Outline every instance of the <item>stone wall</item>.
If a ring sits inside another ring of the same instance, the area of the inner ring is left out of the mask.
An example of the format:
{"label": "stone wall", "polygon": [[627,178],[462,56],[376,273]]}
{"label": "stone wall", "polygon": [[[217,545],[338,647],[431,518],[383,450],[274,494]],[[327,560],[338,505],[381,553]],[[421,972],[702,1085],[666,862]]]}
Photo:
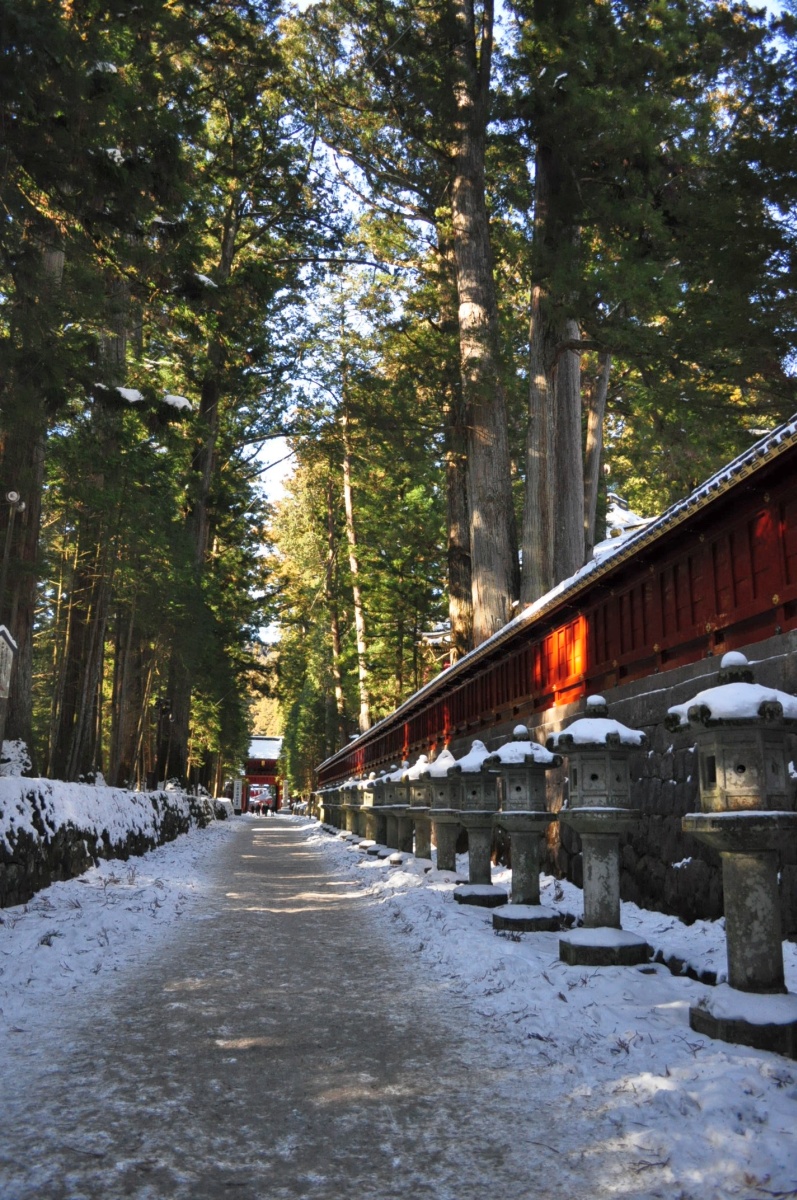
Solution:
{"label": "stone wall", "polygon": [[[54,882],[76,877],[102,859],[126,859],[135,855],[140,855],[185,833],[193,826],[204,827],[213,819],[212,808],[204,801],[175,792],[130,793],[131,826],[121,836],[117,830],[113,840],[107,828],[81,829],[71,820],[61,824],[53,819],[51,798],[52,784],[33,779],[18,781],[21,785],[17,802],[25,811],[19,813],[23,827],[6,831],[0,846],[0,908],[26,903],[38,891]],[[151,805],[146,821],[141,820],[142,810]]]}
{"label": "stone wall", "polygon": [[[715,657],[604,691],[611,716],[632,727],[644,729],[650,741],[649,749],[631,757],[632,803],[641,812],[637,830],[621,839],[621,897],[648,909],[676,915],[688,922],[701,918],[717,919],[723,912],[721,869],[718,854],[681,832],[681,816],[700,809],[695,752],[689,731],[670,733],[663,724],[668,707],[691,698],[698,690],[715,685],[721,658]],[[758,683],[797,694],[797,633],[791,632],[740,649],[747,654]],[[518,714],[480,735],[492,750],[504,742],[518,722],[525,721],[539,742],[585,711],[582,703],[548,710],[542,714]],[[544,868],[581,885],[580,838],[554,825],[550,832]],[[797,938],[797,838],[783,846],[781,867],[781,883],[784,935]],[[549,778],[549,808],[559,810],[566,785],[566,767]],[[452,743],[451,750],[458,757],[469,748],[472,736]],[[797,739],[793,739],[791,758],[797,764]]]}

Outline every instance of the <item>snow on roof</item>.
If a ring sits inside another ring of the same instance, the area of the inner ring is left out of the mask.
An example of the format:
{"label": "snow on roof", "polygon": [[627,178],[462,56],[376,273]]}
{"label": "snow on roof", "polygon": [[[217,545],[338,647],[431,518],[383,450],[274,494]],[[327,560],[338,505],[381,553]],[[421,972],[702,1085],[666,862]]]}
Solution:
{"label": "snow on roof", "polygon": [[784,718],[797,721],[797,698],[782,691],[757,684],[736,681],[702,690],[691,699],[668,709],[668,714],[678,718],[681,725],[688,724],[688,710],[695,706],[708,710],[707,720],[747,720],[758,719],[760,706],[765,703],[777,702],[782,705]]}
{"label": "snow on roof", "polygon": [[[684,499],[675,503],[660,516],[641,528],[609,541],[608,547],[587,563],[570,577],[562,581],[544,595],[520,611],[506,624],[478,646],[431,680],[354,742],[372,739],[378,732],[392,723],[399,714],[405,713],[441,687],[453,687],[453,679],[523,628],[558,606],[565,597],[581,590],[588,580],[608,572],[622,561],[693,514],[738,480],[748,476],[763,464],[797,442],[797,413],[791,419],[759,439],[751,447],[711,476]],[[334,762],[338,755],[350,751],[350,746],[326,759],[321,766]]]}
{"label": "snow on roof", "polygon": [[576,745],[605,745],[609,737],[613,735],[618,738],[621,744],[641,746],[646,740],[644,731],[632,729],[613,719],[605,717],[585,717],[576,720],[564,730],[549,736],[546,744],[550,747],[565,749],[570,741]]}
{"label": "snow on roof", "polygon": [[179,410],[193,410],[193,406],[190,400],[183,396],[170,394],[165,394],[163,398],[164,402]]}
{"label": "snow on roof", "polygon": [[403,779],[413,781],[420,779],[421,775],[427,768],[429,764],[429,760],[427,754],[421,754],[414,765],[403,774]]}
{"label": "snow on roof", "polygon": [[423,777],[430,778],[442,778],[447,777],[450,767],[455,766],[456,760],[449,748],[443,749],[434,762],[428,764]]}
{"label": "snow on roof", "polygon": [[645,518],[630,509],[626,501],[615,493],[609,491],[608,496],[610,502],[606,514],[606,538],[612,540],[620,535],[635,531],[642,527],[650,524],[656,519],[655,517]]}
{"label": "snow on roof", "polygon": [[722,720],[755,720],[776,714],[761,711],[763,705],[780,704],[785,719],[797,720],[797,701],[794,696],[776,689],[764,687],[753,682],[753,674],[745,655],[738,651],[729,651],[721,659],[718,685],[702,690],[693,698],[668,709],[667,723],[669,727],[675,729],[688,723],[690,709],[695,707],[701,710],[698,719],[701,723]]}
{"label": "snow on roof", "polygon": [[523,765],[533,762],[549,766],[562,761],[539,743],[529,740],[514,740],[507,742],[485,760],[485,765],[490,767],[501,765]]}
{"label": "snow on roof", "polygon": [[471,750],[461,758],[456,760],[452,769],[460,771],[464,773],[473,773],[480,772],[485,759],[489,756],[489,752],[483,742],[479,739],[475,739],[472,744]]}
{"label": "snow on roof", "polygon": [[251,759],[269,759],[276,760],[279,756],[283,742],[283,738],[264,735],[254,735],[250,743],[248,757]]}

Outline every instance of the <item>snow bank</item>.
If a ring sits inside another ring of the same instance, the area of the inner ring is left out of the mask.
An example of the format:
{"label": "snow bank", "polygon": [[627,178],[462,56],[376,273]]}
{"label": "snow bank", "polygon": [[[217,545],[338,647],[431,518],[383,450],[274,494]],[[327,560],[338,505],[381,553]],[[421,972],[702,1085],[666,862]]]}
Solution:
{"label": "snow bank", "polygon": [[[794,1196],[797,1185],[797,1064],[774,1054],[710,1039],[689,1028],[689,1007],[701,1001],[714,1007],[728,1004],[728,988],[707,986],[686,973],[690,963],[701,977],[715,973],[721,984],[726,970],[724,922],[697,921],[688,926],[675,918],[622,903],[622,920],[625,933],[643,937],[659,960],[639,967],[574,968],[559,960],[559,932],[493,932],[491,911],[454,903],[454,878],[435,871],[425,874],[410,861],[389,876],[384,865],[354,854],[308,825],[307,844],[324,850],[336,869],[361,885],[398,952],[421,961],[432,978],[444,979],[471,1008],[508,1054],[528,1064],[529,1089],[517,1103],[538,1105],[545,1134],[541,1136],[565,1166],[570,1152],[596,1183],[571,1193],[579,1198],[621,1196],[627,1200],[747,1200],[767,1196]],[[541,877],[542,904],[577,919],[583,914],[583,893],[568,882]],[[793,994],[797,989],[797,945],[784,943],[786,981]],[[618,1164],[613,1182],[600,1177],[601,1155],[608,1152]],[[493,867],[492,884],[507,887],[512,873]],[[542,1183],[537,1191],[559,1196],[565,1190]],[[680,962],[682,972],[674,974],[661,963]],[[466,873],[467,856],[458,856],[458,871]],[[764,1007],[758,996],[749,1001],[754,1009]],[[459,1033],[452,1025],[452,1054]],[[600,1132],[606,1122],[612,1139]]]}
{"label": "snow bank", "polygon": [[127,858],[132,854],[141,854],[188,831],[193,825],[204,826],[215,816],[209,803],[176,791],[134,792],[125,789],[14,776],[0,777],[0,907],[25,902],[40,889],[57,880],[73,878],[104,858]]}

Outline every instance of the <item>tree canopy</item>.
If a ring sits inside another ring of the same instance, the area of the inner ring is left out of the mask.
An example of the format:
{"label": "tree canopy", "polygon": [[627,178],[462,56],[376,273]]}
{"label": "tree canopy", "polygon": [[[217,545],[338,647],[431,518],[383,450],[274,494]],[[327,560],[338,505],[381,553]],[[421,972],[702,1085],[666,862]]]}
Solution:
{"label": "tree canopy", "polygon": [[[778,17],[743,3],[696,0],[515,0],[495,17],[492,0],[437,0],[422,10],[401,0],[326,0],[303,9],[277,1],[138,2],[124,18],[97,0],[0,0],[0,107],[3,135],[0,243],[0,470],[3,482],[0,521],[3,560],[0,617],[19,644],[5,733],[29,743],[37,769],[73,779],[101,771],[120,784],[179,777],[217,789],[244,755],[258,696],[280,707],[291,784],[309,788],[315,764],[585,561],[599,537],[602,496],[609,485],[646,516],[657,512],[794,409],[797,11],[791,2]],[[271,505],[260,487],[263,446],[286,435],[296,468],[284,499]],[[279,645],[263,650],[265,627],[281,629]]]}

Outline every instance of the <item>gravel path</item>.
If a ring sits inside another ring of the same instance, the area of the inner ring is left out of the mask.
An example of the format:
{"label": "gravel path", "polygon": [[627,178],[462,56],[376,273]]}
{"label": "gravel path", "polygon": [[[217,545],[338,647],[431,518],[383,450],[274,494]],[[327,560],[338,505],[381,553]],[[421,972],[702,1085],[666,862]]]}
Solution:
{"label": "gravel path", "polygon": [[325,854],[308,846],[297,825],[279,818],[245,826],[220,849],[210,891],[156,960],[128,975],[102,998],[102,1005],[60,1028],[57,1011],[47,1043],[18,1053],[18,1080],[4,1078],[0,1165],[1,1200],[117,1200],[199,1200],[233,1196],[248,1200],[391,1200],[395,1197],[477,1200],[487,1194],[509,1200],[632,1195],[591,1181],[585,1162],[574,1162],[571,1129],[567,1172],[553,1143],[551,1108],[534,1102],[538,1085],[544,1094],[544,1062],[509,1052],[446,981],[428,979],[355,883],[335,874]]}

